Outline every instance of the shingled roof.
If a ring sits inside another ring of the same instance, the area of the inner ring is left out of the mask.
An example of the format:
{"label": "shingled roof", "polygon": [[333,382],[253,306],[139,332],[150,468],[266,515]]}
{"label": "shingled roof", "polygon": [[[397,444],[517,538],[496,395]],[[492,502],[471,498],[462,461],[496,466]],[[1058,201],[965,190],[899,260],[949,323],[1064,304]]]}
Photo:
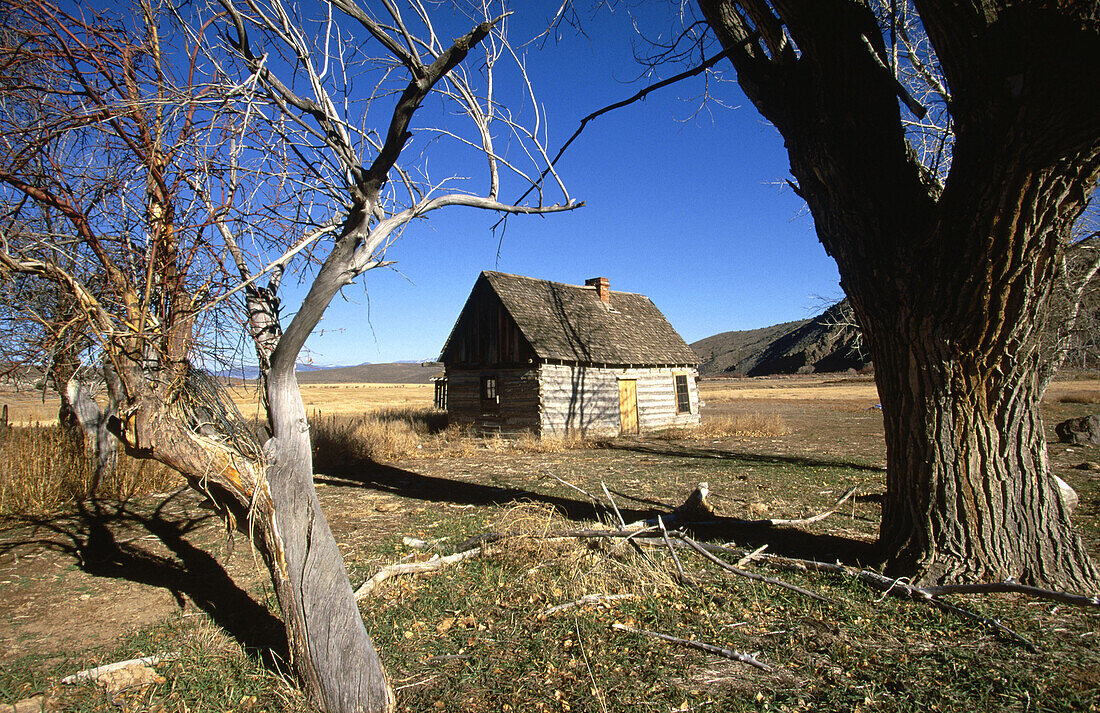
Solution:
{"label": "shingled roof", "polygon": [[601,302],[595,287],[570,285],[486,270],[480,274],[496,293],[540,359],[619,365],[697,365],[700,360],[647,296],[633,293],[611,291],[609,305]]}

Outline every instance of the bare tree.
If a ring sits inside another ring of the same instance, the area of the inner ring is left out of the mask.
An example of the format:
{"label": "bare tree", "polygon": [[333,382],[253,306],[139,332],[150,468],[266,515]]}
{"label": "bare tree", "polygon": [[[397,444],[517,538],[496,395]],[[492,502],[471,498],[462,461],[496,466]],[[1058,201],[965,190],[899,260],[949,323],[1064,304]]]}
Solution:
{"label": "bare tree", "polygon": [[[465,206],[506,213],[547,214],[580,206],[557,180],[552,200],[539,188],[524,205],[500,200],[504,182],[530,185],[548,165],[540,134],[545,127],[519,58],[507,41],[508,12],[499,3],[462,6],[466,14],[412,0],[402,6],[386,1],[376,14],[348,0],[335,0],[310,8],[271,2],[220,0],[218,6],[167,11],[143,0],[132,17],[75,16],[44,0],[7,0],[3,9],[28,29],[7,50],[7,57],[32,56],[52,71],[48,84],[29,77],[4,84],[7,107],[35,104],[38,121],[23,127],[4,112],[0,178],[16,216],[56,211],[80,248],[80,261],[65,270],[56,245],[29,232],[8,240],[0,257],[3,273],[47,280],[73,299],[94,348],[117,376],[115,432],[131,453],[159,460],[179,470],[251,532],[272,574],[297,674],[312,702],[327,711],[389,710],[394,696],[360,616],[341,557],[313,490],[309,427],[293,369],[302,347],[334,296],[366,271],[389,263],[388,250],[407,225],[442,207]],[[224,323],[226,309],[238,309],[264,374],[270,436],[261,444],[195,364]],[[307,295],[284,328],[280,312],[282,275],[315,263]],[[452,163],[455,175],[432,181],[427,170],[429,153],[438,163]],[[24,156],[46,153],[48,171],[31,172]],[[536,123],[526,128],[510,112],[522,102]],[[479,165],[485,170],[478,180],[463,178]],[[413,142],[414,129],[432,140]],[[87,283],[102,274],[101,288]]]}
{"label": "bare tree", "polygon": [[1077,368],[1086,368],[1091,357],[1094,366],[1100,362],[1097,358],[1100,345],[1100,289],[1097,278],[1100,268],[1100,191],[1094,191],[1086,208],[1076,222],[1070,241],[1060,259],[1051,298],[1051,318],[1043,336],[1040,384],[1044,391],[1065,362]]}

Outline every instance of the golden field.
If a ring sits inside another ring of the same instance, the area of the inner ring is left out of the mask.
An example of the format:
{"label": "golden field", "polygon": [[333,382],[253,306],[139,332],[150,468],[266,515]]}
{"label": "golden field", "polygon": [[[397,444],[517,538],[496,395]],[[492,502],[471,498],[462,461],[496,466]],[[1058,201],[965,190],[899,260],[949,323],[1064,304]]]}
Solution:
{"label": "golden field", "polygon": [[[878,403],[877,388],[870,377],[846,377],[835,375],[808,375],[794,377],[786,376],[731,379],[704,379],[699,386],[701,400],[706,404],[772,400],[791,401],[821,399]],[[395,407],[428,407],[432,405],[433,384],[390,384],[358,383],[354,384],[315,384],[301,386],[303,400],[308,414],[318,412],[327,416],[355,415]],[[0,390],[0,405],[7,405],[9,423],[16,425],[47,424],[56,422],[58,399],[52,392],[20,391],[5,387]],[[1100,380],[1084,379],[1055,380],[1044,398],[1048,402],[1100,403]],[[245,417],[260,417],[256,388],[239,386],[230,388],[232,398]]]}
{"label": "golden field", "polygon": [[[301,386],[301,390],[307,413],[319,412],[325,415],[356,415],[385,408],[406,407],[430,407],[433,399],[433,384],[325,384]],[[3,386],[0,390],[0,407],[7,405],[9,424],[15,425],[56,424],[59,400],[53,392],[18,390]],[[244,417],[259,417],[258,393],[254,387],[230,387],[231,397]]]}

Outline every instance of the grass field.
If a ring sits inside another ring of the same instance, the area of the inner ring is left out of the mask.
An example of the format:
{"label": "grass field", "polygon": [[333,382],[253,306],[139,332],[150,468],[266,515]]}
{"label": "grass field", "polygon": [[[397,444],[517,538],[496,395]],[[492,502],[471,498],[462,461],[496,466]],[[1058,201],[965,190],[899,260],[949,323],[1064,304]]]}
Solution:
{"label": "grass field", "polygon": [[[744,561],[742,567],[825,595],[826,602],[728,573],[689,550],[679,550],[679,566],[659,540],[640,549],[602,540],[546,539],[546,534],[608,526],[614,519],[609,496],[627,522],[674,509],[699,482],[708,482],[717,521],[691,531],[701,543],[729,543],[731,565],[751,550],[865,566],[877,531],[885,455],[874,383],[859,377],[703,381],[700,387],[708,427],[693,433],[601,443],[546,444],[472,437],[445,429],[430,413],[431,386],[307,386],[302,396],[316,416],[317,494],[342,551],[354,587],[388,564],[448,553],[466,539],[491,531],[508,535],[483,556],[435,574],[391,579],[360,608],[393,682],[400,711],[648,713],[652,711],[1100,711],[1100,612],[1012,595],[957,595],[950,600],[1009,627],[1035,644],[1034,652],[979,623],[925,604],[884,595],[847,575],[788,571],[775,561]],[[266,573],[241,535],[231,537],[195,491],[172,489],[150,495],[75,503],[51,513],[0,518],[0,705],[46,693],[65,711],[309,711],[277,656],[282,630]],[[1074,520],[1095,557],[1100,557],[1100,471],[1077,467],[1100,461],[1100,447],[1060,445],[1050,436],[1050,462],[1082,498]],[[86,667],[162,652],[178,654],[137,683],[65,686],[58,679]],[[1061,418],[1100,411],[1100,382],[1055,382],[1042,409],[1049,429]],[[616,628],[616,624],[754,654],[770,671]],[[858,493],[823,521],[784,527],[743,521],[801,518],[826,511],[851,487]],[[616,596],[557,612],[549,610],[589,594]],[[369,409],[381,413],[384,433],[361,415]]]}
{"label": "grass field", "polygon": [[[434,386],[430,384],[311,384],[301,386],[303,400],[308,412],[319,411],[326,415],[353,415],[383,408],[407,406],[431,406]],[[44,395],[40,391],[20,390],[5,387],[0,389],[0,406],[7,404],[9,423],[13,425],[49,424],[57,421],[58,398],[51,391]],[[230,389],[232,399],[244,416],[258,416],[258,393],[254,387],[238,387]]]}

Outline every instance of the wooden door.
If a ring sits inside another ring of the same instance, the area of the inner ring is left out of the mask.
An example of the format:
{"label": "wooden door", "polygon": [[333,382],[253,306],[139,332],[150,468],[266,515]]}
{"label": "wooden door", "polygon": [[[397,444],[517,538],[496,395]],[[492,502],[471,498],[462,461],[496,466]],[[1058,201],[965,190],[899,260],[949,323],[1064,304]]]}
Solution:
{"label": "wooden door", "polygon": [[636,380],[624,380],[618,380],[619,390],[619,400],[621,431],[622,434],[638,433],[638,425],[637,402]]}

